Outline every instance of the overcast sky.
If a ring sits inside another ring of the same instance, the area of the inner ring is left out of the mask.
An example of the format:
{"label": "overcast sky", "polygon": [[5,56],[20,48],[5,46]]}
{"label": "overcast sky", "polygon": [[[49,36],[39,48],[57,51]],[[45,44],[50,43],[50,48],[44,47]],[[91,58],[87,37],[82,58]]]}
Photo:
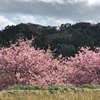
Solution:
{"label": "overcast sky", "polygon": [[88,21],[89,22],[93,22],[95,23],[100,22],[100,0],[0,0],[0,29],[3,29],[5,26],[10,25],[15,25],[21,23],[26,23],[30,22],[31,23],[35,23],[43,25],[59,25],[63,23],[71,23],[84,22]]}

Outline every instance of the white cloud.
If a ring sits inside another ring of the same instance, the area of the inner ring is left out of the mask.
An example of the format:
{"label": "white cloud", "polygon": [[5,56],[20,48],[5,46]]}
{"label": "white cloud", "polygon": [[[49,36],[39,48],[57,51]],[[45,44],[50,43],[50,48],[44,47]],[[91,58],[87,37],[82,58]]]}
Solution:
{"label": "white cloud", "polygon": [[60,19],[49,17],[47,19],[48,24],[49,23],[55,25],[61,25],[59,24],[69,23],[74,24],[75,22],[69,19],[64,19],[58,18]]}
{"label": "white cloud", "polygon": [[40,1],[47,3],[52,3],[52,4],[56,3],[60,4],[64,4],[66,2],[63,0],[37,0]]}
{"label": "white cloud", "polygon": [[70,19],[65,19],[53,17],[45,16],[39,16],[25,15],[19,14],[17,15],[15,16],[17,17],[13,17],[13,21],[15,22],[26,23],[33,23],[42,25],[46,25],[46,26],[50,25],[54,26],[55,25],[59,25],[65,23],[73,23],[71,24],[76,23]]}
{"label": "white cloud", "polygon": [[17,1],[26,1],[24,2],[35,1],[33,0],[14,0]]}
{"label": "white cloud", "polygon": [[87,0],[90,6],[91,5],[96,5],[100,4],[100,0]]}
{"label": "white cloud", "polygon": [[23,23],[29,23],[27,22],[32,23],[36,23],[36,18],[34,16],[30,15],[26,15],[18,14],[20,15],[16,15],[18,16],[14,18],[17,20],[18,20]]}
{"label": "white cloud", "polygon": [[8,25],[15,25],[15,23],[13,23],[13,22],[8,20],[8,19],[1,15],[0,18],[0,31],[2,28],[3,30],[5,26],[6,27]]}
{"label": "white cloud", "polygon": [[[43,25],[58,25],[64,23],[73,23],[77,22],[88,21],[93,22],[91,21],[100,22],[100,15],[99,11],[100,7],[100,0],[2,0],[0,3],[0,13],[2,16],[0,20],[1,21],[0,24],[4,19],[4,21],[2,25],[1,23],[0,25],[3,26],[7,25],[9,23],[11,23],[12,25],[13,22],[18,24],[21,23],[29,23],[27,22],[35,23]],[[6,18],[4,17],[6,14]],[[1,20],[2,18],[3,20]],[[4,24],[5,22],[6,24]]]}

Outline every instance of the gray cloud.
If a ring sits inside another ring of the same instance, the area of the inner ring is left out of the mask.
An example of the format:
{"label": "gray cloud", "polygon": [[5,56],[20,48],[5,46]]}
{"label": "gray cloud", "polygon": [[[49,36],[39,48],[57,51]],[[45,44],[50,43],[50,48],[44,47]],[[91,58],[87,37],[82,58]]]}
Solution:
{"label": "gray cloud", "polygon": [[58,20],[62,20],[63,19],[67,21],[68,20],[72,21],[72,22],[89,21],[93,21],[97,22],[98,21],[99,23],[100,19],[100,13],[99,8],[100,10],[100,4],[99,0],[96,0],[98,2],[95,2],[95,0],[7,0],[2,0],[0,3],[0,14],[14,14],[16,16],[18,14],[25,15],[25,16],[29,15],[34,16],[43,16],[40,18],[45,18],[43,19],[40,20],[45,20],[46,17],[50,18]]}

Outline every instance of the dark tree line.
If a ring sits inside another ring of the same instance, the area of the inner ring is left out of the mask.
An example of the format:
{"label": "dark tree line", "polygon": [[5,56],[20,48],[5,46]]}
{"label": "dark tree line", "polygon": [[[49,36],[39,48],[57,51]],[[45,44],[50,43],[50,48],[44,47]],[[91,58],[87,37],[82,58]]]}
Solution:
{"label": "dark tree line", "polygon": [[54,56],[59,56],[57,55],[62,54],[64,56],[74,56],[74,55],[79,49],[79,47],[86,46],[87,46],[91,47],[92,51],[96,46],[100,47],[100,23],[94,24],[89,23],[85,22],[79,22],[81,23],[77,23],[73,25],[72,25],[69,23],[63,24],[60,26],[59,27],[55,26],[43,26],[35,24],[30,23],[26,24],[21,23],[21,24],[14,26],[6,26],[5,29],[0,31],[0,43],[1,47],[4,46],[4,47],[8,47],[10,44],[9,40],[10,41],[13,43],[15,43],[19,37],[23,37],[25,39],[31,39],[33,34],[34,37],[35,35],[35,39],[32,44],[33,45],[34,45],[37,50],[37,48],[44,49],[46,50],[50,45],[51,50],[54,51]]}

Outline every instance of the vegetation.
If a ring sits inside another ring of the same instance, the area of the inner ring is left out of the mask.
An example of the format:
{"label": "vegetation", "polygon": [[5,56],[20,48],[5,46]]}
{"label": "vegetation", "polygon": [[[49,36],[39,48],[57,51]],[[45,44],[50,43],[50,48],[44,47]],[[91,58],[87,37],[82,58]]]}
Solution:
{"label": "vegetation", "polygon": [[8,88],[10,89],[6,90],[0,91],[0,100],[41,100],[39,99],[44,100],[55,100],[53,99],[60,100],[98,100],[98,99],[100,96],[100,85],[90,85],[84,84],[86,85],[81,85],[81,86],[76,88],[75,86],[71,85],[63,86],[59,86],[57,85],[45,87],[37,86],[33,86],[29,85],[31,86],[27,85],[29,86],[15,85]]}
{"label": "vegetation", "polygon": [[49,48],[46,52],[43,50],[35,50],[31,45],[32,40],[29,40],[25,41],[21,39],[20,39],[14,44],[10,44],[12,45],[8,48],[2,48],[0,51],[0,89],[6,89],[10,86],[12,86],[16,84],[23,85],[30,85],[35,86],[33,85],[44,86],[62,85],[66,86],[67,84],[71,84],[77,86],[79,86],[85,84],[94,84],[99,85],[100,83],[100,48],[96,48],[95,51],[93,51],[88,48],[81,48],[78,55],[77,53],[75,56],[76,57],[69,57],[68,59],[64,58],[62,58],[61,54],[58,58],[54,59]]}
{"label": "vegetation", "polygon": [[25,85],[17,85],[11,86],[6,90],[51,90],[64,91],[68,91],[66,92],[71,91],[76,92],[81,89],[81,90],[84,89],[98,89],[99,90],[100,89],[100,85],[96,85],[83,84],[83,85],[78,86],[80,87],[76,87],[72,85],[65,85],[67,86],[60,85],[46,86],[39,86]]}
{"label": "vegetation", "polygon": [[[93,25],[89,23],[78,23],[74,25],[68,24],[62,24],[58,29],[55,27],[47,26],[49,27],[38,25],[33,24],[27,23],[29,24],[20,24],[16,26],[7,26],[4,30],[0,31],[0,44],[2,44],[0,50],[0,90],[2,90],[0,93],[0,100],[9,100],[7,99],[14,100],[21,100],[25,99],[32,100],[32,99],[39,100],[41,97],[41,100],[55,100],[53,99],[62,100],[98,100],[99,97],[100,99],[100,42],[99,37],[100,25],[99,23],[94,25]],[[36,38],[32,39],[31,40],[32,35]],[[20,37],[23,39],[18,39]],[[72,84],[73,85],[68,85],[68,84]],[[28,38],[29,40],[25,39]],[[27,91],[30,90],[32,91]]]}
{"label": "vegetation", "polygon": [[81,90],[80,90],[76,92],[74,92],[70,90],[71,91],[63,91],[51,90],[53,91],[44,90],[40,91],[42,90],[34,90],[36,91],[32,90],[30,91],[26,90],[22,91],[20,90],[21,91],[16,90],[18,91],[14,90],[9,90],[0,92],[0,99],[3,100],[98,100],[99,97],[100,99],[100,90],[96,90],[92,89],[94,90],[87,89],[83,89]]}
{"label": "vegetation", "polygon": [[83,47],[86,46],[91,47],[92,50],[94,50],[94,47],[100,47],[100,38],[99,40],[100,34],[100,23],[94,24],[93,24],[86,22],[79,22],[81,23],[77,23],[73,25],[72,25],[69,23],[63,24],[57,28],[57,26],[43,26],[35,24],[30,23],[26,24],[21,23],[21,24],[14,26],[9,26],[5,27],[5,29],[0,31],[0,42],[1,46],[8,47],[10,45],[9,41],[12,41],[12,43],[15,43],[19,37],[23,37],[25,40],[25,38],[30,39],[32,38],[32,35],[35,36],[35,41],[34,39],[33,44],[36,50],[38,48],[46,50],[49,46],[52,48],[50,48],[53,52],[54,50],[56,51],[52,54],[56,57],[60,54],[61,54],[66,57],[70,56],[74,56],[74,54],[76,54],[79,49],[79,47]]}

